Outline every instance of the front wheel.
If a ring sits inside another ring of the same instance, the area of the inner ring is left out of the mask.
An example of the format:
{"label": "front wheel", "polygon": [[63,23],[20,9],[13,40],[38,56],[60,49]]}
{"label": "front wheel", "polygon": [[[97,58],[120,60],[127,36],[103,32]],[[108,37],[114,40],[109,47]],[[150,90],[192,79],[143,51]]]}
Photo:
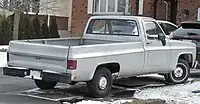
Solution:
{"label": "front wheel", "polygon": [[113,82],[112,75],[109,69],[104,67],[100,67],[102,68],[98,68],[92,80],[88,82],[87,83],[88,89],[91,96],[97,98],[104,97],[108,96],[112,89],[112,84]]}
{"label": "front wheel", "polygon": [[175,70],[174,71],[167,74],[165,76],[166,81],[170,83],[178,84],[185,83],[187,80],[189,76],[190,70],[190,68],[188,64],[185,60],[181,59],[179,59]]}
{"label": "front wheel", "polygon": [[38,88],[45,90],[52,89],[56,86],[57,82],[52,82],[41,80],[35,80],[35,83]]}

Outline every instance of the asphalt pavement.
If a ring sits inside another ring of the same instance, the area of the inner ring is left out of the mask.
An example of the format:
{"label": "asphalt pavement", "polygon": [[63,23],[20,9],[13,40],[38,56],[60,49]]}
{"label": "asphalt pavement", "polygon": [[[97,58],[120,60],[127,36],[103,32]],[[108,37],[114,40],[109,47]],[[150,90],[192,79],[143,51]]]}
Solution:
{"label": "asphalt pavement", "polygon": [[[95,100],[88,97],[88,91],[86,85],[83,83],[74,86],[70,86],[65,84],[58,84],[56,88],[52,90],[46,90],[46,91],[38,89],[34,83],[34,81],[29,79],[18,78],[14,77],[10,77],[2,75],[2,70],[0,67],[0,104],[61,104],[60,100],[61,101],[73,102],[77,102],[79,96],[80,100]],[[163,77],[157,76],[142,76],[140,77],[135,77],[126,79],[122,79],[115,81],[116,83],[114,84],[112,94],[107,98],[101,100],[106,100],[120,98],[132,98],[133,95],[135,91],[141,88],[146,87],[165,86]],[[199,78],[200,74],[196,76],[198,76]]]}
{"label": "asphalt pavement", "polygon": [[[92,99],[87,96],[88,92],[86,85],[83,83],[79,84],[75,86],[68,86],[64,84],[58,84],[56,88],[52,90],[48,90],[44,91],[37,88],[35,85],[33,80],[6,76],[2,75],[2,70],[0,67],[0,104],[61,104],[61,102],[60,101],[77,102],[77,100],[80,101],[76,98],[80,98],[80,100],[86,99]],[[122,87],[119,87],[115,86],[114,88],[113,86],[113,91],[110,97],[111,98],[119,98],[124,97],[122,98],[132,97],[134,92],[137,89],[129,89],[131,88],[126,89]],[[139,82],[145,82],[146,84],[146,80],[142,81],[139,77],[139,81],[138,79],[130,79],[132,83],[134,82],[138,82],[137,84],[138,86]],[[119,82],[124,82],[123,78],[122,81],[120,81],[119,80],[118,85],[121,83]],[[129,83],[129,81],[126,82]],[[107,100],[110,98],[106,99]]]}
{"label": "asphalt pavement", "polygon": [[2,73],[2,69],[0,69],[0,104],[60,104],[62,103],[58,102],[46,100],[41,99],[37,98],[30,97],[17,95],[18,92],[28,90],[35,88],[36,88],[36,87],[33,81],[31,80],[24,79],[11,77],[3,76]]}

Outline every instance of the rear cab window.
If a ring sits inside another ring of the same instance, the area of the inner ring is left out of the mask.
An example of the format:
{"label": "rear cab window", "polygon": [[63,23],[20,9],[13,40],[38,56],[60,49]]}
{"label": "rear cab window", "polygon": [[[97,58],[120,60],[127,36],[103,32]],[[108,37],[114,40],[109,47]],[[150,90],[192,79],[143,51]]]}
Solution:
{"label": "rear cab window", "polygon": [[90,23],[86,33],[89,34],[106,35],[116,35],[133,36],[139,36],[137,24],[134,20],[130,20],[114,19],[105,19],[107,20],[103,19],[102,20],[100,19],[92,19]]}

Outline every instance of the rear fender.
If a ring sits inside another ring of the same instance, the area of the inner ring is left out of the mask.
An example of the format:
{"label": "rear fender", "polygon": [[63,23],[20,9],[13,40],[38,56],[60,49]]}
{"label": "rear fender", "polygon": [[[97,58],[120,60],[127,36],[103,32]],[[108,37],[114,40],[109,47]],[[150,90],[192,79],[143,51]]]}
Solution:
{"label": "rear fender", "polygon": [[105,65],[112,64],[119,64],[119,68],[118,72],[120,73],[120,66],[119,62],[105,62],[97,64],[96,69],[95,67],[95,71],[94,69],[90,77],[90,80],[92,80],[95,74],[96,70],[98,70],[99,67],[107,67],[111,72],[112,73],[117,73],[115,71],[113,72],[114,71],[110,69]]}

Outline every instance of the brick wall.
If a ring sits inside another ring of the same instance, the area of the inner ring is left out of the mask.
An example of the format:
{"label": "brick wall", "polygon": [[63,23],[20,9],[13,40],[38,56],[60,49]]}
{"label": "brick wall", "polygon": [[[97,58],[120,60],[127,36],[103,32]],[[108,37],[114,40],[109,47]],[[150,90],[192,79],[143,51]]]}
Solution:
{"label": "brick wall", "polygon": [[[178,1],[177,16],[176,23],[179,24],[184,21],[195,21],[197,20],[197,16],[198,8],[200,8],[200,0],[180,0]],[[146,16],[153,17],[154,13],[154,0],[144,0],[144,16]],[[165,14],[166,12],[165,5],[166,4],[162,3],[162,0],[158,0],[157,8],[157,12],[156,15],[157,19],[161,19],[165,20]],[[168,20],[170,19],[170,15],[171,9],[170,11],[171,5],[171,4],[172,3],[168,2],[169,6],[168,15]],[[184,13],[185,10],[188,10],[189,11],[189,15],[187,17]]]}
{"label": "brick wall", "polygon": [[165,20],[166,18],[166,4],[165,4],[160,0],[158,0],[157,4],[157,8],[156,19]]}
{"label": "brick wall", "polygon": [[136,9],[137,11],[137,5],[136,7],[137,3],[136,5],[136,0],[132,0],[130,1],[131,7],[131,11],[132,13],[130,14],[135,15],[137,14]]}
{"label": "brick wall", "polygon": [[84,30],[84,28],[86,24],[89,17],[88,13],[87,15],[87,10],[88,0],[73,0],[72,7],[72,16],[71,25],[72,23],[71,28],[71,33],[76,36],[81,36]]}
{"label": "brick wall", "polygon": [[144,16],[153,17],[154,4],[154,0],[144,0],[144,5],[143,14]]}
{"label": "brick wall", "polygon": [[[72,7],[72,13],[71,28],[71,34],[73,34],[73,36],[81,36],[84,30],[85,26],[87,22],[87,21],[91,15],[89,15],[87,14],[87,10],[88,0],[73,0]],[[131,4],[132,14],[135,15],[136,13],[136,0],[131,0]]]}
{"label": "brick wall", "polygon": [[[178,24],[183,21],[187,21],[189,20],[196,21],[197,19],[197,15],[198,9],[200,6],[200,0],[179,0],[178,5],[177,21],[177,25]],[[185,11],[183,10],[189,10],[189,15],[187,16],[185,16],[183,12]]]}
{"label": "brick wall", "polygon": [[[84,28],[90,15],[87,14],[87,10],[88,0],[73,0],[72,7],[72,11],[71,28],[71,33],[76,36],[81,36],[84,30]],[[177,24],[178,24],[183,21],[191,20],[195,21],[197,18],[197,13],[198,9],[200,6],[200,0],[179,0],[178,5],[177,20],[176,18]],[[144,9],[143,14],[144,16],[153,17],[154,15],[154,0],[144,0]],[[156,19],[161,19],[165,20],[165,15],[166,11],[165,8],[165,4],[161,2],[163,0],[158,0],[156,17],[158,18]],[[136,0],[131,0],[131,4],[132,14],[135,15],[136,15],[137,6],[136,5]],[[185,10],[187,9],[189,10],[189,14],[188,16],[184,16],[183,11]],[[168,20],[170,19],[170,15],[171,9],[170,11],[171,4],[172,3],[168,2],[169,5]]]}

